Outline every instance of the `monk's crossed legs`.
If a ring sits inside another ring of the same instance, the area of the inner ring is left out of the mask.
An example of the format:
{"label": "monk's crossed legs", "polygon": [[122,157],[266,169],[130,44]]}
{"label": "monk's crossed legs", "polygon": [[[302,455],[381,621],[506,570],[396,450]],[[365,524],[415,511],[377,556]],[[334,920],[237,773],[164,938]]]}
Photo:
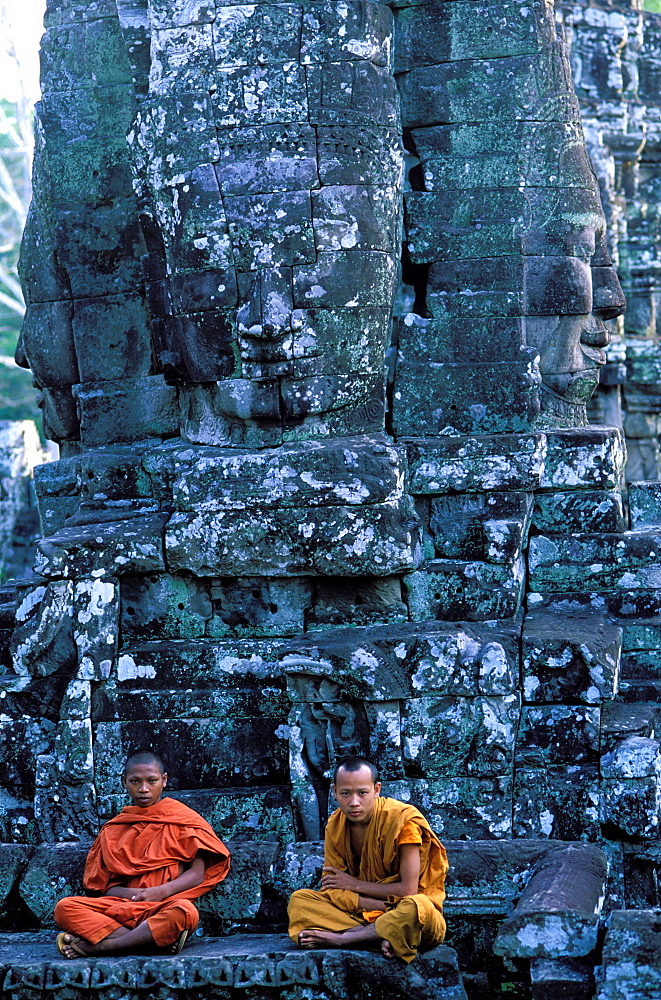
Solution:
{"label": "monk's crossed legs", "polygon": [[69,897],[58,902],[55,908],[55,921],[67,933],[63,946],[66,957],[71,958],[89,955],[120,953],[151,946],[165,948],[175,945],[183,931],[193,932],[199,923],[199,914],[194,904],[188,899],[175,899],[145,906],[142,915],[130,915],[128,906],[124,924],[115,918],[123,915],[115,897]]}
{"label": "monk's crossed legs", "polygon": [[366,923],[359,911],[349,912],[328,898],[331,893],[305,889],[293,892],[289,907],[290,922],[289,933],[294,942],[305,948],[379,946],[386,957],[399,957],[408,963],[414,958],[419,948],[427,950],[441,943],[445,935],[445,920],[428,897],[421,894],[404,898],[393,908],[379,916],[374,923]]}

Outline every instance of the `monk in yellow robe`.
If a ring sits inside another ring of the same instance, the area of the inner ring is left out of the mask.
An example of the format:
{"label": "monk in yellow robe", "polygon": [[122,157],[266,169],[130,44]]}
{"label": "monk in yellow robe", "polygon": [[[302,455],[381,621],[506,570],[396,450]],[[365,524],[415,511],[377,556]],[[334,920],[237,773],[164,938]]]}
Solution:
{"label": "monk in yellow robe", "polygon": [[55,906],[55,921],[63,931],[57,938],[58,949],[67,958],[124,953],[158,947],[177,953],[199,923],[199,914],[192,900],[207,892],[227,875],[230,862],[229,852],[206,821],[187,805],[161,795],[167,784],[167,774],[160,758],[150,751],[138,751],[127,758],[122,781],[133,802],[102,827],[87,857],[83,880],[84,888],[95,895],[63,898]]}
{"label": "monk in yellow robe", "polygon": [[442,912],[445,876],[448,869],[446,852],[424,817],[415,807],[394,799],[380,796],[381,786],[375,766],[362,757],[347,757],[337,765],[332,788],[338,807],[326,825],[322,891],[303,889],[292,893],[288,908],[290,937],[304,949],[366,947],[379,946],[386,957],[397,957],[411,962],[419,950],[429,950],[442,942],[445,935],[445,922]]}

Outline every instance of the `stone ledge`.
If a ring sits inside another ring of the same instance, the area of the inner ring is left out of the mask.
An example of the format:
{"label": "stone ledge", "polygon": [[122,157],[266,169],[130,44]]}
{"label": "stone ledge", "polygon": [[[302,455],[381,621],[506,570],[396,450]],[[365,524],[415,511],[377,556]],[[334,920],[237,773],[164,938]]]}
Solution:
{"label": "stone ledge", "polygon": [[66,961],[57,952],[54,932],[43,932],[0,935],[0,988],[6,1000],[36,1000],[42,995],[69,1000],[80,991],[102,991],[105,997],[120,991],[123,1000],[173,996],[216,994],[216,990],[231,991],[269,990],[269,996],[297,997],[313,988],[315,997],[348,998],[362,994],[367,983],[371,997],[433,1000],[466,1000],[455,952],[444,944],[414,960],[408,967],[369,951],[302,951],[294,947],[287,935],[240,935],[222,938],[198,938],[178,956],[156,955],[95,958]]}

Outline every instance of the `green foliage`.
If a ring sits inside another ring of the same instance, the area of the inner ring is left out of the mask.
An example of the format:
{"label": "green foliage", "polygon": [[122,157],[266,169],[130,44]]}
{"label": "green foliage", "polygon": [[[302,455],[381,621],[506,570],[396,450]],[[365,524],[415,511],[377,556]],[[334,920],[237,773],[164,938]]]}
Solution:
{"label": "green foliage", "polygon": [[30,173],[31,169],[32,112],[25,101],[16,103],[0,100],[0,419],[33,419],[40,425],[39,412],[35,404],[30,374],[14,365],[13,358],[25,308],[17,268],[20,242],[31,195]]}
{"label": "green foliage", "polygon": [[644,0],[643,9],[652,12],[661,13],[661,0]]}

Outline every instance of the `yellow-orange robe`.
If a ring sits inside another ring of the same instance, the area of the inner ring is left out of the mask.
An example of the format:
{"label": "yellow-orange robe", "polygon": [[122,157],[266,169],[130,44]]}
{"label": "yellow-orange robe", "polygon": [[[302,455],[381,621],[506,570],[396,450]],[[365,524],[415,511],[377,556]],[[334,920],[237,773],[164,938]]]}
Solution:
{"label": "yellow-orange robe", "polygon": [[75,933],[95,945],[120,926],[131,929],[146,920],[156,944],[165,947],[175,942],[183,930],[194,931],[199,921],[199,914],[192,900],[206,893],[226,876],[230,863],[229,852],[205,820],[186,805],[171,798],[163,798],[150,807],[127,806],[103,826],[88,854],[83,879],[85,890],[98,893],[118,885],[136,889],[159,886],[176,878],[189,866],[199,852],[205,852],[206,868],[203,882],[195,887],[173,895],[160,902],[137,901],[113,896],[67,897],[55,904],[55,921],[61,929]]}
{"label": "yellow-orange robe", "polygon": [[289,903],[289,935],[296,944],[302,929],[320,928],[331,931],[341,931],[373,922],[378,936],[390,942],[396,955],[408,963],[414,958],[418,949],[427,950],[442,942],[445,935],[445,922],[442,911],[445,894],[444,886],[448,865],[446,852],[425,818],[415,807],[388,797],[377,797],[373,815],[368,825],[359,865],[352,854],[349,822],[339,809],[331,815],[325,830],[325,865],[332,866],[366,882],[385,883],[399,881],[399,848],[405,843],[420,843],[420,871],[418,893],[407,897],[388,897],[386,912],[364,912],[359,905],[359,894],[348,890],[298,890],[293,893]]}

